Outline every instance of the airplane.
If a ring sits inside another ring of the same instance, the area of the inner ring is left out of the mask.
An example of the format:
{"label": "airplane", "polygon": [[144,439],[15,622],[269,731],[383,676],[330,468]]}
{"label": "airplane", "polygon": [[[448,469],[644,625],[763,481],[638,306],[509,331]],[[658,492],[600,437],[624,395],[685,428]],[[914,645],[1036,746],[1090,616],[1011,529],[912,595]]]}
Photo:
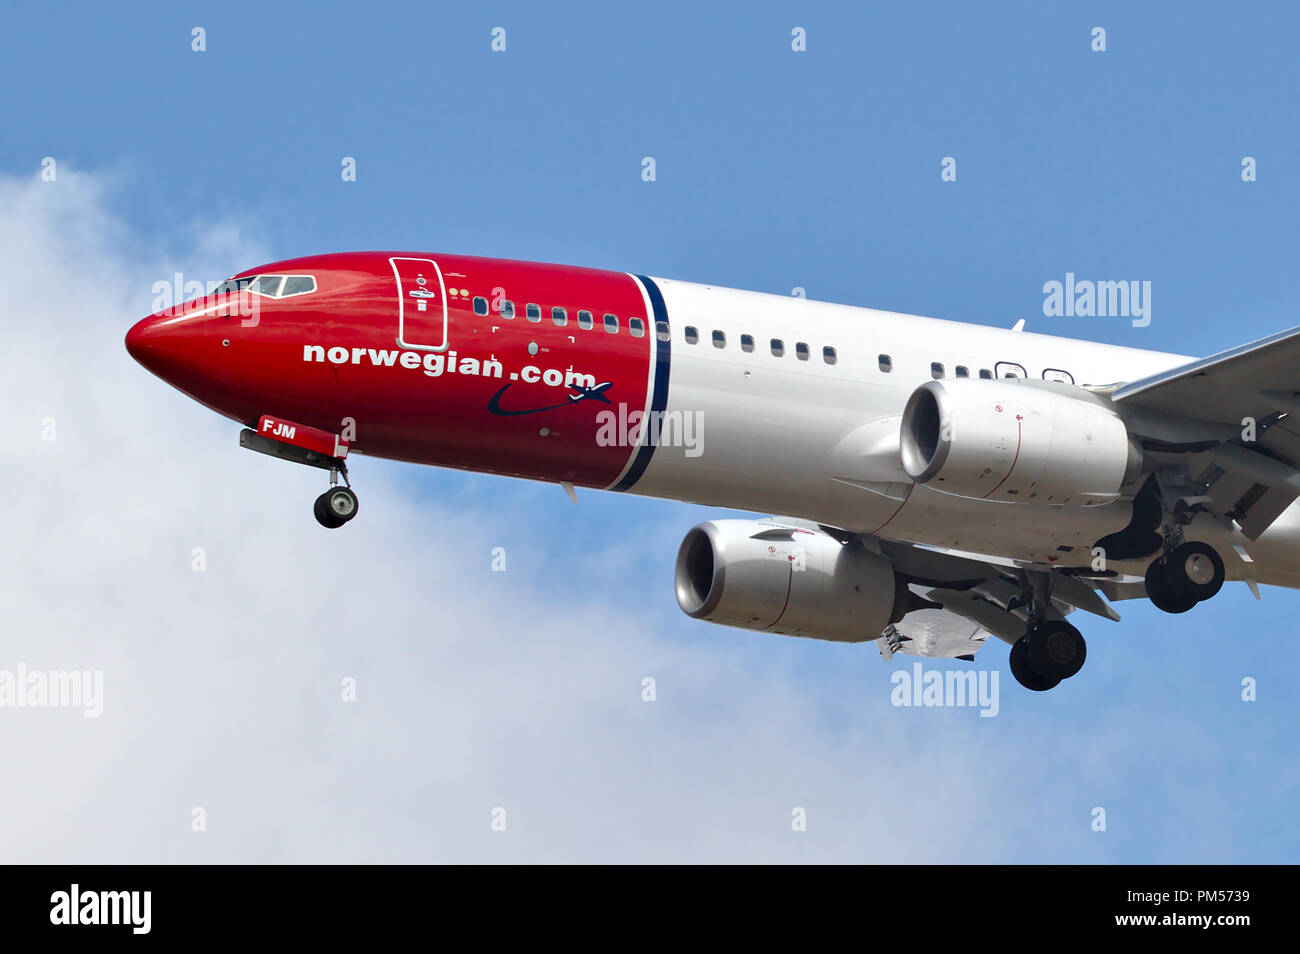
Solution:
{"label": "airplane", "polygon": [[383,251],[327,254],[280,261],[240,273],[201,297],[146,317],[127,331],[125,347],[141,365],[205,406],[242,424],[241,447],[329,471],[330,486],[313,505],[318,523],[337,530],[359,513],[347,466],[349,453],[558,483],[576,500],[575,487],[639,494],[776,517],[708,520],[688,530],[677,555],[673,581],[679,606],[693,618],[757,631],[846,642],[875,642],[879,652],[972,660],[990,635],[1010,645],[1010,669],[1026,689],[1045,692],[1081,671],[1087,642],[1067,617],[1077,610],[1118,621],[1114,603],[1143,597],[1171,615],[1186,612],[1217,594],[1226,580],[1300,588],[1300,426],[1300,327],[1202,359],[998,328],[606,270],[446,254]]}

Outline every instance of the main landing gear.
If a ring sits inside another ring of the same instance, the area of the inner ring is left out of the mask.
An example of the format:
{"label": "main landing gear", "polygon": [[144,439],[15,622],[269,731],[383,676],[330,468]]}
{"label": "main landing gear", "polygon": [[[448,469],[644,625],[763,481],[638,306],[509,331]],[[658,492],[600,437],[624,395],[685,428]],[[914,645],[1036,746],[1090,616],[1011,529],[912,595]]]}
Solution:
{"label": "main landing gear", "polygon": [[1182,613],[1217,594],[1225,579],[1224,563],[1216,551],[1205,543],[1193,541],[1182,543],[1156,559],[1148,567],[1145,578],[1145,589],[1152,604],[1167,613]]}
{"label": "main landing gear", "polygon": [[1078,673],[1086,660],[1086,642],[1078,629],[1064,620],[1050,617],[1053,576],[1049,573],[1031,572],[1022,577],[1022,594],[1014,600],[1016,605],[1029,608],[1026,632],[1012,645],[1009,663],[1013,675],[1022,686],[1033,691],[1046,691]]}
{"label": "main landing gear", "polygon": [[1156,480],[1153,475],[1149,519],[1155,517],[1155,500],[1159,501],[1162,525],[1159,535],[1162,544],[1160,554],[1148,566],[1144,580],[1146,593],[1153,605],[1167,613],[1180,614],[1217,594],[1225,579],[1224,561],[1213,547],[1201,541],[1184,541],[1184,531],[1203,510],[1208,498],[1194,485],[1174,479],[1168,481]]}
{"label": "main landing gear", "polygon": [[1024,635],[1013,644],[1010,654],[1010,667],[1013,675],[1022,686],[1034,691],[1046,691],[1079,672],[1086,658],[1086,642],[1077,628],[1063,620],[1047,620],[1030,626]]}

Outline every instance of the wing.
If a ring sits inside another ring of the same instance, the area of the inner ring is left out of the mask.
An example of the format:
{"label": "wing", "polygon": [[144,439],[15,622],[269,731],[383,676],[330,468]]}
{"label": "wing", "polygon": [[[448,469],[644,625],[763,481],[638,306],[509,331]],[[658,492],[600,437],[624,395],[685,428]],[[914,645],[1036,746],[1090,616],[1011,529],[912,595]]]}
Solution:
{"label": "wing", "polygon": [[1191,475],[1188,496],[1215,515],[1236,521],[1248,539],[1257,539],[1300,493],[1300,328],[1294,328],[1152,376],[1121,385],[1110,393],[1112,403],[1133,434],[1140,438],[1145,451],[1159,462],[1161,455],[1173,455],[1167,463]]}
{"label": "wing", "polygon": [[1128,402],[1179,417],[1189,416],[1236,426],[1243,416],[1262,417],[1276,409],[1269,392],[1284,396],[1300,411],[1296,391],[1300,383],[1300,326],[1121,386],[1111,396],[1116,403]]}

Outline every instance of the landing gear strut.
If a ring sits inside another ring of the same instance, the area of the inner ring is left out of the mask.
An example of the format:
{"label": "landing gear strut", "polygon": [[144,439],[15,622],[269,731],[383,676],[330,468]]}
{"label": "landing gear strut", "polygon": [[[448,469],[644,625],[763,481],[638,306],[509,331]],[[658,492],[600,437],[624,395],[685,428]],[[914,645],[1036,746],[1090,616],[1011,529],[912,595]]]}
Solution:
{"label": "landing gear strut", "polygon": [[1012,646],[1009,662],[1012,674],[1022,686],[1033,691],[1046,691],[1079,672],[1086,658],[1086,642],[1077,628],[1064,620],[1048,618],[1052,577],[1045,573],[1032,573],[1024,580],[1024,591],[1016,603],[1029,608],[1028,625],[1025,633]]}

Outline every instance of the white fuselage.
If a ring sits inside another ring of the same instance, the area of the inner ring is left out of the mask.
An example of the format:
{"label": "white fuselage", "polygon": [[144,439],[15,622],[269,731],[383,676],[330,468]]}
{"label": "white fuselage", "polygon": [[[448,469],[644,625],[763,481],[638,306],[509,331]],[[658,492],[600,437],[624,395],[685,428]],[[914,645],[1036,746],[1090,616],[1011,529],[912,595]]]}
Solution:
{"label": "white fuselage", "polygon": [[[961,366],[970,377],[1015,375],[1096,386],[1136,380],[1195,360],[1185,356],[657,278],[671,321],[671,372],[666,415],[692,416],[699,433],[694,456],[682,447],[660,446],[633,492],[751,511],[789,515],[895,540],[1058,565],[1088,565],[1095,541],[1127,524],[1131,510],[1126,500],[1092,508],[984,501],[913,486],[889,454],[906,401],[916,387],[938,376],[954,378]],[[1213,544],[1225,557],[1229,577],[1300,587],[1300,508],[1294,505],[1256,542],[1220,521],[1198,518],[1186,535]],[[783,355],[773,354],[772,338],[783,343]],[[753,351],[742,348],[742,336],[753,337]],[[834,363],[827,363],[823,348],[834,348]],[[1141,574],[1144,563],[1120,568]]]}

